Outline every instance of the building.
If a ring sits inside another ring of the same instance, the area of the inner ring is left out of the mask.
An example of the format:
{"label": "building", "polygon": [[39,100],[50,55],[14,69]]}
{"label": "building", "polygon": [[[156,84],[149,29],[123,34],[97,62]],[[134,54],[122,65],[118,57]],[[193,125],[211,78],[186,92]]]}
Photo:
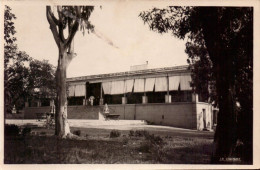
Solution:
{"label": "building", "polygon": [[[119,119],[132,120],[145,120],[151,123],[161,125],[165,125],[184,128],[201,130],[206,129],[212,129],[213,125],[216,121],[213,115],[214,111],[213,107],[208,103],[199,101],[198,95],[192,92],[192,89],[190,85],[191,79],[191,73],[187,66],[178,66],[174,67],[170,67],[154,69],[145,69],[139,70],[135,68],[134,71],[121,72],[117,73],[95,75],[71,78],[67,78],[68,114],[68,119],[98,119],[98,112],[102,110],[105,103],[107,104],[112,112],[120,115]],[[27,108],[28,112],[32,112],[32,108]]]}

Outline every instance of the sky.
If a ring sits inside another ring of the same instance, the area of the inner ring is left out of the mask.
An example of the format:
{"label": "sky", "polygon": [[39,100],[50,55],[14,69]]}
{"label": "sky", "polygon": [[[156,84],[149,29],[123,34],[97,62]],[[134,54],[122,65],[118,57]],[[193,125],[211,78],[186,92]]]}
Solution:
{"label": "sky", "polygon": [[[180,65],[186,65],[188,56],[185,52],[185,41],[177,39],[169,33],[165,34],[160,34],[150,30],[148,25],[144,23],[138,15],[141,11],[150,10],[153,6],[145,6],[128,3],[112,3],[100,7],[96,6],[90,17],[90,21],[95,27],[96,35],[92,33],[83,33],[78,31],[74,40],[74,52],[78,54],[72,61],[67,70],[67,77],[74,77],[99,74],[111,73],[131,70],[129,66],[144,64],[148,61],[148,68],[170,67]],[[58,54],[58,48],[56,45],[46,18],[46,9],[44,5],[11,5],[12,11],[17,17],[15,23],[17,42],[19,50],[24,51],[32,57],[41,60],[45,59],[55,66],[57,66]]]}

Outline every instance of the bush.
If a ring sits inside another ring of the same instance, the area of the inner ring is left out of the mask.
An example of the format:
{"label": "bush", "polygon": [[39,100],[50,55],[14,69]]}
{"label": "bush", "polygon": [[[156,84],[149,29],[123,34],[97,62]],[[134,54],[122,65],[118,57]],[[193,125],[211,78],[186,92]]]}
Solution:
{"label": "bush", "polygon": [[152,150],[153,146],[149,141],[144,141],[144,143],[143,141],[138,149],[139,152],[147,153],[151,153],[152,152],[151,148]]}
{"label": "bush", "polygon": [[150,121],[146,120],[147,125],[155,125],[155,123]]}
{"label": "bush", "polygon": [[40,132],[40,135],[46,135],[48,133],[44,132]]}
{"label": "bush", "polygon": [[14,124],[10,125],[5,125],[5,129],[4,130],[5,136],[15,136],[19,135],[19,127],[16,125],[12,125]]}
{"label": "bush", "polygon": [[117,130],[112,130],[110,133],[110,138],[115,138],[120,136],[122,134]]}
{"label": "bush", "polygon": [[76,130],[72,133],[78,136],[81,136],[81,130]]}
{"label": "bush", "polygon": [[130,130],[129,133],[129,137],[133,137],[135,133],[133,130]]}
{"label": "bush", "polygon": [[127,145],[129,140],[127,139],[129,138],[125,137],[123,139],[123,145]]}
{"label": "bush", "polygon": [[144,130],[135,130],[137,131],[130,130],[129,133],[129,137],[134,137],[132,136],[139,137],[144,137],[150,134],[146,131]]}
{"label": "bush", "polygon": [[150,134],[146,131],[144,130],[138,130],[136,131],[135,132],[135,136],[138,137],[145,137]]}
{"label": "bush", "polygon": [[25,136],[31,133],[31,128],[29,127],[25,127],[22,131],[22,135]]}
{"label": "bush", "polygon": [[150,135],[151,134],[145,136],[146,140],[148,140],[153,144],[159,145],[163,144],[163,139],[159,136],[154,136],[154,134]]}
{"label": "bush", "polygon": [[154,134],[150,135],[151,134],[147,133],[145,135],[145,141],[141,143],[140,147],[138,149],[139,152],[150,153],[151,153],[156,161],[161,162],[163,159],[165,155],[165,153],[163,145],[164,144],[163,139],[159,136],[155,136]]}

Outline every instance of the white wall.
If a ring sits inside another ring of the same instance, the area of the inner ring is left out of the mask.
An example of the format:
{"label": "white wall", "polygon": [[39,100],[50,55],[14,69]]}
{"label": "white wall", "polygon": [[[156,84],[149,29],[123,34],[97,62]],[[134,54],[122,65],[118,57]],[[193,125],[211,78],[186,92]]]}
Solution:
{"label": "white wall", "polygon": [[213,113],[212,110],[212,106],[210,104],[201,102],[197,102],[199,103],[196,103],[197,123],[197,129],[199,130],[203,130],[204,127],[203,122],[203,109],[205,109],[206,115],[206,125],[207,129],[212,129],[212,117]]}

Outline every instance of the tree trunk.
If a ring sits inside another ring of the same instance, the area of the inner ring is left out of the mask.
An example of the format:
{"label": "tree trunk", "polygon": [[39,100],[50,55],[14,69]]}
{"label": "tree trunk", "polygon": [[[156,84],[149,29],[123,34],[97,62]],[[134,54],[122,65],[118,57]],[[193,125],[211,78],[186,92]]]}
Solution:
{"label": "tree trunk", "polygon": [[220,93],[219,98],[219,109],[217,126],[214,138],[214,148],[212,158],[212,163],[220,163],[222,158],[223,159],[224,159],[231,156],[234,148],[234,144],[236,143],[237,136],[235,111],[234,102],[233,95],[234,97],[234,88],[230,86],[230,83],[220,78],[220,80],[217,80],[217,91]]}
{"label": "tree trunk", "polygon": [[[73,48],[71,45],[79,26],[79,23],[77,19],[73,22],[73,19],[69,19],[68,28],[69,33],[67,38],[65,39],[63,32],[64,28],[63,27],[62,11],[62,7],[60,6],[57,7],[58,11],[59,19],[56,18],[53,13],[50,6],[46,6],[46,13],[47,19],[50,25],[50,28],[52,32],[54,39],[58,47],[59,51],[59,57],[57,70],[56,74],[57,80],[57,105],[56,109],[57,109],[55,117],[55,134],[63,138],[67,137],[71,137],[73,136],[70,132],[70,130],[67,118],[67,105],[66,82],[66,71],[68,66],[71,61],[76,55],[73,50]],[[80,13],[81,10],[79,6],[75,6],[76,18],[80,18],[81,14]]]}
{"label": "tree trunk", "polygon": [[228,49],[222,44],[222,40],[221,35],[223,30],[221,30],[219,14],[218,8],[211,9],[207,8],[201,8],[201,16],[203,19],[203,33],[206,46],[211,60],[213,64],[213,69],[214,75],[216,79],[216,86],[218,105],[219,109],[217,126],[214,138],[214,147],[212,155],[212,163],[216,164],[220,162],[222,158],[224,159],[231,156],[233,148],[237,138],[236,133],[237,132],[236,125],[235,98],[234,97],[235,90],[234,83],[234,73],[232,69],[234,68],[232,60],[233,55],[230,55]]}
{"label": "tree trunk", "polygon": [[56,77],[57,75],[57,110],[55,122],[56,122],[55,134],[63,138],[68,137],[66,136],[70,134],[70,129],[67,118],[67,103],[66,84],[66,66],[67,60],[66,62],[67,57],[67,53],[65,49],[61,48],[59,51],[59,56],[57,72]]}

